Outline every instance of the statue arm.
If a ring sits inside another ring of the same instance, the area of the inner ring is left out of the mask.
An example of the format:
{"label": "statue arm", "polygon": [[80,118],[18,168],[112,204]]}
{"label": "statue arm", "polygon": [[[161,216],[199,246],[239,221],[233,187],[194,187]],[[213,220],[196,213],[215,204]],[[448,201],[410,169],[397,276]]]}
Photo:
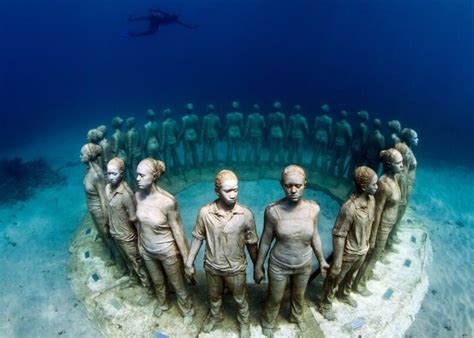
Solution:
{"label": "statue arm", "polygon": [[387,197],[387,193],[385,183],[379,181],[379,187],[375,195],[375,205],[374,220],[371,228],[370,239],[370,248],[374,248],[378,230],[381,220],[385,206]]}
{"label": "statue arm", "polygon": [[332,234],[333,248],[333,258],[330,271],[331,276],[334,277],[338,276],[340,273],[342,265],[342,261],[346,239],[351,226],[353,210],[350,209],[351,205],[346,202],[341,208],[334,225]]}
{"label": "statue arm", "polygon": [[272,242],[275,236],[274,233],[275,219],[271,214],[271,210],[267,208],[265,212],[264,219],[264,228],[258,251],[257,258],[255,265],[254,272],[254,279],[256,283],[260,283],[261,280],[264,279],[264,273],[263,268],[264,262],[270,248]]}
{"label": "statue arm", "polygon": [[314,252],[318,260],[320,267],[321,271],[321,275],[324,277],[326,276],[329,265],[326,261],[324,255],[321,241],[317,225],[318,224],[319,214],[319,206],[317,206],[316,214],[314,220],[314,225],[315,227],[311,242],[311,245]]}
{"label": "statue arm", "polygon": [[105,224],[106,226],[108,223],[108,214],[107,210],[108,210],[107,204],[107,200],[105,194],[105,183],[99,178],[101,177],[96,176],[96,180],[95,185],[98,192],[101,208],[102,211],[104,216]]}
{"label": "statue arm", "polygon": [[169,224],[179,251],[183,259],[183,262],[186,262],[188,257],[189,251],[189,247],[184,233],[181,219],[178,206],[175,200],[172,205],[170,205],[167,215]]}

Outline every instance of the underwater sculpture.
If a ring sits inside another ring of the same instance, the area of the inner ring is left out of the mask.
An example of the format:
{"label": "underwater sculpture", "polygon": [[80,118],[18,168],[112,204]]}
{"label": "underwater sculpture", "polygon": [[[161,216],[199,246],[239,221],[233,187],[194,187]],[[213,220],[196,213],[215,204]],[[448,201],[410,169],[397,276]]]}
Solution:
{"label": "underwater sculpture", "polygon": [[122,262],[121,258],[118,254],[115,245],[111,239],[109,230],[107,205],[105,193],[106,179],[103,171],[98,162],[102,149],[98,144],[88,143],[81,148],[80,155],[81,162],[85,164],[87,169],[83,182],[84,189],[86,194],[86,203],[92,219],[98,233],[98,238],[104,242],[108,247],[112,264]]}
{"label": "underwater sculpture", "polygon": [[121,129],[123,125],[123,119],[119,117],[114,117],[112,120],[112,126],[114,130],[114,132],[112,136],[110,141],[111,149],[111,153],[113,157],[119,157],[123,159],[126,158],[126,154],[120,154],[120,151],[124,149],[124,136],[121,130]]}
{"label": "underwater sculpture", "polygon": [[[100,145],[100,142],[103,138],[103,132],[95,128],[94,129],[90,129],[87,134],[87,143],[90,143]],[[98,157],[97,161],[102,169],[104,168],[104,167],[103,149],[100,156]]]}
{"label": "underwater sculpture", "polygon": [[336,316],[332,310],[332,300],[337,287],[337,298],[341,301],[351,306],[356,307],[357,303],[350,295],[352,283],[358,270],[364,262],[367,253],[369,249],[369,241],[372,224],[374,219],[375,203],[373,196],[377,190],[377,182],[378,178],[375,172],[369,167],[363,166],[355,169],[353,173],[353,179],[355,186],[355,191],[343,205],[340,210],[333,228],[333,258],[328,275],[324,281],[323,289],[318,311],[328,320],[335,320]]}
{"label": "underwater sculpture", "polygon": [[296,158],[296,163],[302,166],[303,156],[303,149],[305,137],[309,134],[308,124],[306,118],[301,114],[302,110],[301,106],[297,104],[294,107],[294,114],[290,116],[288,121],[287,134],[287,138],[289,145],[288,157],[287,162],[290,163],[294,163],[294,159]]}
{"label": "underwater sculpture", "polygon": [[136,188],[135,171],[139,161],[142,159],[142,151],[141,136],[136,127],[136,119],[133,117],[131,117],[126,119],[126,125],[127,131],[125,135],[125,151],[127,155],[127,170],[129,178],[128,181],[134,189]]}
{"label": "underwater sculpture", "polygon": [[171,167],[171,162],[174,170],[182,170],[180,161],[177,152],[178,143],[179,137],[179,133],[176,121],[172,117],[172,110],[168,108],[163,111],[163,116],[164,120],[162,123],[162,128],[161,144],[163,155],[164,160],[168,167]]}
{"label": "underwater sculpture", "polygon": [[401,172],[403,168],[403,158],[398,150],[392,148],[380,151],[380,156],[383,166],[383,173],[378,182],[378,188],[375,194],[375,214],[370,236],[370,249],[364,262],[358,272],[353,285],[353,290],[365,296],[371,294],[366,285],[367,280],[371,277],[372,271],[377,261],[383,259],[387,240],[390,233],[397,220],[398,212],[398,208],[401,198],[401,191],[395,176]]}
{"label": "underwater sculpture", "polygon": [[136,283],[140,281],[142,285],[146,290],[146,295],[140,299],[139,304],[145,305],[151,302],[154,292],[144,264],[140,256],[138,248],[138,241],[136,223],[137,222],[135,197],[133,192],[124,180],[125,164],[120,158],[115,157],[108,162],[107,167],[107,175],[108,183],[105,188],[105,193],[107,200],[108,219],[109,231],[125,261],[128,270],[131,283]]}
{"label": "underwater sculpture", "polygon": [[100,131],[102,133],[102,137],[99,142],[99,146],[100,145],[102,149],[101,162],[101,167],[105,172],[108,161],[112,158],[111,146],[109,141],[107,138],[107,128],[105,125],[101,125],[96,128],[96,129]]}
{"label": "underwater sculpture", "polygon": [[387,149],[391,148],[395,148],[395,145],[401,142],[401,125],[399,121],[397,120],[392,120],[387,123],[387,124],[390,134],[388,138],[387,137],[386,147]]}
{"label": "underwater sculpture", "polygon": [[[198,130],[198,126],[199,122],[198,116],[194,112],[194,107],[192,103],[188,103],[186,106],[186,114],[182,118],[182,124],[180,138],[183,142],[184,152],[184,157],[185,167],[188,169],[192,167],[197,168],[199,165],[197,154]],[[192,160],[192,166],[191,163],[191,158]]]}
{"label": "underwater sculpture", "polygon": [[356,167],[360,166],[364,163],[365,159],[364,155],[366,151],[368,139],[369,132],[368,128],[367,123],[369,119],[369,115],[367,111],[362,110],[357,113],[357,115],[359,122],[354,129],[354,135],[352,144],[351,149],[351,154],[349,162],[348,171],[349,174],[353,173]]}
{"label": "underwater sculpture", "polygon": [[377,173],[379,172],[380,162],[380,153],[385,147],[385,139],[383,135],[380,131],[382,124],[380,119],[374,119],[373,124],[373,128],[369,135],[367,142],[367,147],[365,156],[366,158],[366,165],[373,169]]}
{"label": "underwater sculpture", "polygon": [[253,112],[248,116],[245,129],[244,138],[247,143],[246,162],[259,164],[261,159],[262,146],[263,138],[265,127],[265,121],[264,117],[260,113],[260,107],[258,104],[254,104],[252,108],[253,108]]}
{"label": "underwater sculpture", "polygon": [[417,132],[414,130],[409,128],[405,128],[402,132],[401,137],[402,142],[408,145],[410,151],[407,155],[407,166],[406,170],[408,175],[408,183],[407,200],[409,201],[411,197],[416,177],[417,161],[412,149],[417,146],[419,141]]}
{"label": "underwater sculpture", "polygon": [[243,132],[244,132],[244,121],[243,114],[239,112],[240,104],[236,101],[232,101],[232,108],[234,110],[226,115],[226,123],[224,129],[226,133],[226,141],[227,145],[226,160],[228,164],[232,161],[233,154],[235,154],[236,163],[240,163],[241,160],[240,155],[240,150]]}
{"label": "underwater sculpture", "polygon": [[155,112],[151,109],[146,110],[146,117],[147,121],[144,127],[144,135],[142,145],[142,152],[146,157],[150,158],[159,159],[160,143],[160,128],[159,124],[155,119]]}
{"label": "underwater sculpture", "polygon": [[203,144],[202,163],[203,166],[207,165],[209,152],[211,152],[212,158],[212,163],[215,165],[217,162],[217,145],[219,137],[219,132],[221,128],[221,124],[220,119],[215,113],[215,108],[213,104],[209,104],[207,107],[207,115],[203,119],[203,123],[201,131],[201,137],[200,139]]}
{"label": "underwater sculpture", "polygon": [[315,202],[303,199],[303,193],[307,183],[304,169],[295,165],[290,165],[283,170],[281,176],[281,185],[287,196],[267,206],[264,219],[264,229],[260,242],[258,256],[254,271],[254,278],[256,283],[260,283],[264,277],[264,262],[273,241],[275,242],[270,254],[268,270],[268,291],[262,318],[263,333],[267,336],[272,336],[275,324],[286,287],[289,283],[291,291],[291,307],[290,321],[296,323],[302,332],[307,330],[303,315],[305,303],[305,292],[311,272],[313,251],[319,262],[323,277],[325,277],[329,266],[324,257],[317,225],[320,208]]}
{"label": "underwater sculpture", "polygon": [[[329,166],[329,174],[338,177],[343,177],[344,174],[346,158],[349,153],[351,145],[352,137],[352,128],[347,121],[348,113],[343,109],[340,113],[340,120],[335,124],[329,148],[333,151],[331,162]],[[337,168],[337,172],[335,172],[336,166]]]}
{"label": "underwater sculpture", "polygon": [[273,103],[274,112],[269,115],[267,120],[268,122],[268,128],[269,132],[268,136],[269,148],[269,164],[271,165],[275,164],[275,158],[278,157],[279,164],[283,164],[284,160],[283,155],[283,145],[284,137],[286,133],[286,117],[281,111],[281,104],[278,100]]}
{"label": "underwater sculpture", "polygon": [[320,157],[322,158],[321,163],[322,161],[321,167],[326,170],[327,157],[326,159],[330,139],[332,134],[332,128],[333,120],[328,116],[329,110],[329,106],[325,104],[321,106],[321,108],[323,115],[316,116],[314,126],[314,130],[313,151],[311,163],[310,168],[313,170],[318,167],[318,161]]}
{"label": "underwater sculpture", "polygon": [[217,323],[221,321],[223,316],[221,307],[225,285],[229,290],[238,306],[238,319],[240,327],[240,337],[250,337],[250,322],[246,286],[246,270],[247,262],[244,250],[245,245],[254,265],[256,260],[258,238],[253,213],[247,208],[237,203],[238,189],[238,178],[232,171],[222,170],[215,176],[215,191],[218,197],[215,201],[201,208],[199,212],[193,232],[193,240],[185,269],[189,279],[194,275],[194,261],[203,241],[206,241],[206,247],[204,263],[208,286],[210,310],[203,327],[203,332],[210,332]]}
{"label": "underwater sculpture", "polygon": [[174,196],[157,186],[156,183],[165,170],[164,162],[148,158],[141,161],[137,168],[137,183],[139,190],[135,195],[137,206],[137,218],[139,223],[138,232],[139,252],[147,268],[155,289],[158,302],[153,312],[156,317],[160,317],[164,311],[169,310],[167,283],[171,284],[176,292],[178,307],[186,326],[192,322],[194,311],[191,297],[186,287],[183,268],[183,263],[188,257],[189,247],[184,233],[178,206]]}

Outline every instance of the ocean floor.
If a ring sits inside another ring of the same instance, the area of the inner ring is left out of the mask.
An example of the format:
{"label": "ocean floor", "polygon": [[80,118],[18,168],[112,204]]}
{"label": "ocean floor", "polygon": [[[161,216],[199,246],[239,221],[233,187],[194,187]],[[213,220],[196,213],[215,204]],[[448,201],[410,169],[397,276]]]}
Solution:
{"label": "ocean floor", "polygon": [[[42,156],[55,168],[62,167],[61,172],[67,176],[67,181],[62,185],[38,191],[32,199],[12,205],[0,207],[0,264],[2,272],[0,276],[0,337],[55,337],[99,337],[100,333],[85,315],[83,306],[75,298],[67,279],[66,263],[69,257],[67,249],[74,234],[86,212],[86,208],[82,185],[84,169],[78,160],[78,153],[84,137],[82,133],[72,134],[68,133],[66,138],[53,135],[33,146],[20,149],[12,149],[1,155],[22,156],[26,159]],[[414,323],[406,334],[412,337],[472,337],[474,328],[474,296],[470,289],[474,283],[473,263],[474,243],[474,215],[472,206],[474,202],[474,173],[467,168],[420,162],[415,190],[411,205],[420,219],[425,223],[432,242],[433,261],[429,269],[430,288]],[[189,206],[178,197],[182,210],[189,208],[196,211],[183,213],[184,223],[193,226],[198,206]],[[255,188],[241,184],[241,203],[252,206],[253,199],[245,200]],[[205,188],[206,195],[202,197],[203,205],[214,198],[212,185]],[[321,231],[323,238],[330,236],[330,220],[327,226],[321,221]],[[280,198],[283,192],[275,190],[275,196],[268,196],[269,201]],[[254,210],[258,225],[262,221],[261,210]],[[315,199],[322,203],[326,197],[316,195]],[[322,211],[325,215],[334,215],[334,210]]]}

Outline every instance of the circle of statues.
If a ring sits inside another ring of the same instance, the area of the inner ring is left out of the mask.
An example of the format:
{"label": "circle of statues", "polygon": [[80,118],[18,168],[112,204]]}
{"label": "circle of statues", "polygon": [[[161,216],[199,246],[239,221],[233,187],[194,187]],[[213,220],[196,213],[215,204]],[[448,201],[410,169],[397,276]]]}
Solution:
{"label": "circle of statues", "polygon": [[[131,283],[140,283],[145,291],[137,305],[145,305],[156,299],[154,314],[157,318],[169,308],[169,283],[176,292],[177,304],[186,326],[193,322],[194,308],[187,284],[195,284],[194,260],[205,241],[204,268],[206,275],[210,308],[202,330],[209,333],[223,318],[221,306],[225,287],[229,290],[237,306],[240,337],[250,337],[250,322],[246,288],[246,248],[253,265],[255,284],[268,278],[268,291],[261,318],[262,332],[267,336],[272,336],[285,290],[288,286],[291,294],[290,321],[296,323],[301,331],[307,330],[303,317],[306,290],[312,271],[313,252],[317,259],[324,282],[318,310],[328,321],[337,319],[331,305],[335,298],[353,307],[358,304],[351,296],[352,291],[368,297],[371,293],[366,284],[372,276],[376,261],[384,262],[387,250],[396,251],[394,245],[400,242],[397,233],[412,193],[417,164],[412,148],[418,144],[418,134],[411,128],[402,129],[399,120],[387,122],[388,136],[383,136],[381,119],[374,119],[370,128],[368,111],[359,111],[356,115],[357,123],[352,127],[346,110],[341,111],[335,124],[330,116],[330,108],[326,103],[310,127],[300,104],[294,106],[292,115],[287,118],[279,101],[273,103],[273,111],[265,118],[258,103],[252,106],[252,111],[245,120],[238,101],[234,101],[223,122],[211,103],[206,107],[207,114],[200,119],[191,103],[185,104],[185,112],[179,124],[168,107],[162,114],[163,120],[159,123],[153,110],[147,109],[143,131],[138,131],[134,117],[125,120],[116,116],[112,121],[113,135],[108,139],[106,126],[102,125],[87,132],[87,142],[80,151],[80,158],[87,168],[83,183],[88,209],[98,233],[97,239],[109,248],[110,264],[121,265],[120,275],[128,274]],[[184,177],[187,170],[218,166],[219,157],[225,158],[223,165],[234,166],[242,163],[283,167],[280,180],[285,197],[269,204],[265,209],[263,231],[259,240],[252,210],[238,203],[239,181],[234,171],[223,169],[215,175],[215,192],[218,198],[200,208],[192,234],[192,244],[188,246],[176,198],[156,184],[168,169]],[[308,144],[312,155],[307,170],[324,172],[337,179],[352,178],[355,190],[341,207],[333,228],[333,251],[331,265],[326,261],[318,230],[319,204],[303,197],[307,181],[303,154]],[[220,157],[218,143],[222,138],[226,144],[226,155]],[[178,152],[180,143],[184,151],[182,164]],[[269,157],[265,163],[262,154],[267,148]],[[269,255],[266,272],[264,267]]]}

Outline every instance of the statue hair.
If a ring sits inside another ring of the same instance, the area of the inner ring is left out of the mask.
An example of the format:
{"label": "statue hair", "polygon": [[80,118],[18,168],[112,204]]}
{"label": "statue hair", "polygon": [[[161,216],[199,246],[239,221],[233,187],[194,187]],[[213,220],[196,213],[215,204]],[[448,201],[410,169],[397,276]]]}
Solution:
{"label": "statue hair", "polygon": [[238,181],[238,179],[235,173],[234,172],[229,170],[224,169],[220,171],[219,171],[215,177],[215,190],[219,190],[222,186],[222,184],[225,179],[236,180]]}

